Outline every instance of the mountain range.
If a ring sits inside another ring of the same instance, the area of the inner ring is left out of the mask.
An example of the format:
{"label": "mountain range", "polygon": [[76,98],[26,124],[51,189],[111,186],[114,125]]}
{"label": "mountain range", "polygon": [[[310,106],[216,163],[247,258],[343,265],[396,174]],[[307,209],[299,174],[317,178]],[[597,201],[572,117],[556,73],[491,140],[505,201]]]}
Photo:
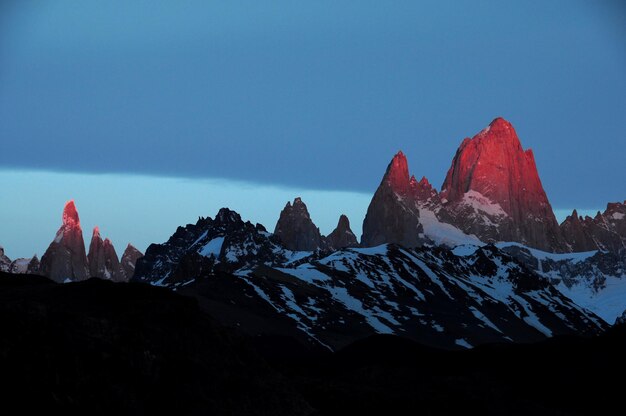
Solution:
{"label": "mountain range", "polygon": [[149,245],[144,256],[129,243],[120,261],[110,240],[102,238],[98,227],[94,228],[88,252],[85,248],[79,217],[73,200],[65,204],[61,228],[40,261],[36,258],[11,261],[0,252],[0,267],[6,271],[44,275],[57,282],[81,281],[93,277],[115,281],[133,281],[166,287],[197,299],[202,308],[222,324],[252,336],[281,336],[296,340],[307,348],[337,350],[372,334],[397,334],[430,346],[456,349],[491,343],[532,342],[557,335],[601,333],[626,311],[626,203],[609,203],[605,212],[581,219],[575,211],[559,225],[538,174],[532,150],[524,150],[512,124],[498,117],[483,130],[461,142],[439,192],[423,176],[419,181],[410,174],[407,157],[399,151],[389,164],[366,212],[360,241],[350,227],[350,220],[342,214],[335,230],[325,237],[314,223],[302,198],[286,203],[271,234],[263,225],[244,221],[237,212],[223,207],[214,218],[200,217],[197,223],[179,227],[166,243]]}
{"label": "mountain range", "polygon": [[625,203],[612,203],[594,219],[579,219],[574,233],[570,217],[559,226],[540,180],[531,150],[524,150],[511,123],[499,117],[472,138],[465,138],[455,156],[440,192],[425,177],[418,181],[410,174],[406,156],[398,151],[389,164],[367,210],[360,242],[351,230],[348,218],[341,215],[336,229],[323,237],[300,197],[286,204],[272,234],[264,226],[244,221],[237,213],[224,207],[217,215],[179,228],[166,243],[152,244],[138,262],[133,280],[167,287],[198,299],[203,308],[223,324],[255,336],[270,334],[291,337],[312,348],[321,347],[336,350],[371,334],[398,334],[428,345],[447,348],[466,348],[491,342],[528,342],[563,334],[599,333],[615,322],[626,309],[626,257],[624,223]]}
{"label": "mountain range", "polygon": [[272,232],[227,208],[176,229],[166,242],[150,245],[144,255],[129,243],[120,260],[112,243],[95,226],[87,249],[75,201],[65,203],[60,227],[43,256],[10,260],[0,246],[0,364],[4,377],[0,392],[0,412],[99,414],[333,415],[338,414],[513,414],[568,415],[608,413],[621,406],[621,385],[606,374],[622,374],[626,329],[626,203],[610,202],[605,211],[584,219],[575,211],[559,225],[540,181],[532,151],[524,150],[512,125],[499,117],[479,133],[461,142],[440,190],[410,174],[407,158],[401,151],[392,158],[367,209],[360,239],[352,231],[349,218],[341,214],[334,231],[322,236],[301,197],[286,203]]}
{"label": "mountain range", "polygon": [[133,277],[136,261],[144,255],[129,243],[126,248],[120,260],[111,241],[107,238],[103,240],[98,226],[94,227],[88,253],[86,252],[82,229],[77,209],[73,200],[65,204],[62,215],[62,224],[40,261],[36,255],[31,258],[21,258],[12,261],[4,255],[4,249],[0,246],[0,271],[22,274],[40,274],[60,283],[85,280],[92,277],[116,281],[128,281]]}

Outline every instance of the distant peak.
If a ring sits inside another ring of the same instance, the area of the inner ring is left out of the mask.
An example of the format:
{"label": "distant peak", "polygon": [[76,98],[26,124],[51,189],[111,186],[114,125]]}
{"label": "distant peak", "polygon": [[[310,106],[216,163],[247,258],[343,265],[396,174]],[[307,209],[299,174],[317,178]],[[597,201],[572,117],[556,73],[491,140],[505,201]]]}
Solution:
{"label": "distant peak", "polygon": [[296,197],[293,202],[293,204],[294,206],[298,204],[304,204],[301,198],[302,197]]}
{"label": "distant peak", "polygon": [[143,253],[130,243],[129,242],[123,254],[123,256],[129,256],[133,254],[136,254],[140,256],[143,256]]}
{"label": "distant peak", "polygon": [[221,208],[215,218],[215,220],[222,223],[226,222],[233,223],[241,221],[241,219],[240,215],[236,212],[228,208]]}
{"label": "distant peak", "polygon": [[100,236],[100,231],[98,226],[96,225],[93,229],[92,238],[99,238]]}
{"label": "distant peak", "polygon": [[68,228],[80,227],[80,222],[77,210],[73,199],[65,203],[63,214],[63,225]]}
{"label": "distant peak", "polygon": [[337,228],[350,228],[350,223],[348,218],[345,214],[341,214],[338,223]]}
{"label": "distant peak", "polygon": [[419,185],[426,186],[430,186],[430,184],[428,180],[424,175],[419,182],[421,184]]}

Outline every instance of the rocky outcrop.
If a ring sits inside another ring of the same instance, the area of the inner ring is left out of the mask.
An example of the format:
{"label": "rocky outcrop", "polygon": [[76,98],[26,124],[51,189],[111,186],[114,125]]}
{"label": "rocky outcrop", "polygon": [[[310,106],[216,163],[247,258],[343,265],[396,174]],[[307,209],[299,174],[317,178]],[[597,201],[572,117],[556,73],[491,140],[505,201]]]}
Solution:
{"label": "rocky outcrop", "polygon": [[363,224],[363,233],[361,241],[361,245],[365,247],[375,246],[386,243],[393,243],[408,247],[417,247],[423,244],[423,229],[419,221],[419,209],[416,196],[413,192],[415,188],[415,180],[410,180],[407,160],[404,154],[400,151],[393,157],[379,186],[375,193],[369,206]]}
{"label": "rocky outcrop", "polygon": [[587,216],[583,217],[579,216],[576,210],[561,223],[560,228],[562,234],[566,242],[573,251],[584,251],[599,250],[615,252],[626,249],[626,201],[623,203],[608,203],[606,210],[602,213],[598,212],[594,218]]}
{"label": "rocky outcrop", "polygon": [[474,234],[485,242],[513,241],[547,251],[558,252],[567,250],[560,233],[559,227],[539,177],[532,151],[523,149],[513,126],[508,121],[497,117],[490,125],[471,139],[467,138],[463,141],[455,156],[443,184],[440,197],[445,209],[441,214],[443,220],[456,226],[468,234]]}
{"label": "rocky outcrop", "polygon": [[82,232],[79,217],[73,200],[66,202],[63,212],[63,221],[62,225],[58,231],[54,240],[43,255],[41,260],[40,273],[58,282],[62,282],[67,280],[76,281],[84,280],[88,278],[89,272],[88,264]]}
{"label": "rocky outcrop", "polygon": [[11,259],[4,254],[4,248],[0,246],[0,271],[15,274],[35,274],[39,272],[39,260],[35,254],[32,258],[18,258],[12,261]]}
{"label": "rocky outcrop", "polygon": [[201,217],[195,224],[188,224],[184,227],[179,227],[167,241],[161,244],[151,244],[147,249],[145,255],[137,261],[132,281],[147,282],[160,285],[182,285],[199,276],[213,276],[218,272],[232,272],[249,268],[264,267],[272,265],[283,266],[317,254],[297,252],[286,249],[275,235],[270,234],[263,225],[241,220],[239,213],[222,207],[214,219]]}
{"label": "rocky outcrop", "polygon": [[123,254],[120,262],[120,266],[123,274],[123,281],[129,281],[133,278],[137,261],[138,260],[143,257],[143,253],[142,253],[136,248],[132,245],[128,244]]}
{"label": "rocky outcrop", "polygon": [[436,209],[440,207],[441,202],[437,190],[431,185],[426,177],[422,177],[422,179],[418,182],[413,175],[410,181],[410,185],[411,191],[415,198],[417,202],[418,206],[436,210]]}
{"label": "rocky outcrop", "polygon": [[347,216],[342,214],[339,219],[337,227],[325,238],[327,249],[335,250],[352,247],[358,247],[358,241],[351,229],[349,220]]}
{"label": "rocky outcrop", "polygon": [[109,280],[118,281],[122,281],[126,280],[120,265],[118,257],[111,241],[107,238],[103,240],[100,235],[99,228],[96,226],[93,231],[92,237],[89,250],[88,258],[90,277],[96,277]]}
{"label": "rocky outcrop", "polygon": [[7,272],[8,272],[12,262],[11,262],[10,258],[6,256],[4,252],[4,248],[0,245],[0,271]]}
{"label": "rocky outcrop", "polygon": [[274,234],[281,242],[285,248],[295,251],[313,251],[322,248],[323,241],[319,229],[312,221],[306,206],[299,196],[294,199],[293,206],[289,201],[281,212],[280,216],[275,228]]}

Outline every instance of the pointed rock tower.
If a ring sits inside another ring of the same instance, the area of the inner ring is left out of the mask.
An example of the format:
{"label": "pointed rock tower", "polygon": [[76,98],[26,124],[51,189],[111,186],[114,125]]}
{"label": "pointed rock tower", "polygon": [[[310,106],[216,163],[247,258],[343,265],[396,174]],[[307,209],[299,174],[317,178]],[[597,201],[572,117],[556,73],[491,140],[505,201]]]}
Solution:
{"label": "pointed rock tower", "polygon": [[281,212],[279,219],[276,225],[274,233],[280,240],[287,249],[297,251],[313,251],[322,247],[322,237],[319,230],[312,221],[306,206],[299,196],[294,199],[293,206],[289,201]]}
{"label": "pointed rock tower", "polygon": [[103,278],[105,274],[104,242],[100,235],[99,228],[98,226],[94,227],[91,240],[87,257],[89,266],[89,273],[90,277],[96,277]]}
{"label": "pointed rock tower", "polygon": [[123,254],[120,262],[120,266],[123,274],[123,281],[129,281],[133,278],[135,271],[137,260],[145,256],[139,250],[129,243],[126,248]]}
{"label": "pointed rock tower", "polygon": [[532,151],[523,149],[513,126],[502,118],[496,118],[491,124],[471,139],[466,138],[458,149],[445,179],[440,196],[441,200],[445,207],[444,220],[455,225],[468,234],[474,234],[485,242],[506,241],[514,241],[546,251],[558,252],[567,250],[560,233],[559,227],[548,199],[540,181]]}
{"label": "pointed rock tower", "polygon": [[40,273],[48,277],[57,282],[62,282],[68,279],[72,281],[76,281],[85,280],[88,276],[88,264],[82,232],[79,217],[73,200],[66,202],[63,212],[63,222],[54,239],[42,257],[40,264]]}
{"label": "pointed rock tower", "polygon": [[99,228],[96,226],[93,231],[88,257],[89,271],[90,277],[96,277],[109,280],[118,281],[125,281],[118,257],[112,243],[107,237],[104,241],[100,235]]}
{"label": "pointed rock tower", "polygon": [[0,248],[0,271],[7,272],[9,271],[11,264],[11,259],[7,257],[4,253],[4,249],[1,245]]}
{"label": "pointed rock tower", "polygon": [[394,243],[409,247],[421,246],[423,242],[423,229],[419,221],[419,209],[409,176],[408,164],[405,156],[400,150],[393,158],[388,166],[385,174],[369,205],[363,224],[363,232],[361,243],[362,247],[369,247],[387,243]]}
{"label": "pointed rock tower", "polygon": [[338,250],[343,248],[358,247],[358,241],[351,229],[349,220],[347,216],[342,214],[339,219],[337,227],[326,237],[326,244],[329,249],[334,250]]}
{"label": "pointed rock tower", "polygon": [[607,204],[606,210],[602,213],[598,212],[594,218],[587,216],[583,218],[579,217],[576,210],[561,223],[560,228],[564,238],[574,252],[580,251],[603,250],[617,253],[626,249],[626,200],[622,203],[617,202]]}

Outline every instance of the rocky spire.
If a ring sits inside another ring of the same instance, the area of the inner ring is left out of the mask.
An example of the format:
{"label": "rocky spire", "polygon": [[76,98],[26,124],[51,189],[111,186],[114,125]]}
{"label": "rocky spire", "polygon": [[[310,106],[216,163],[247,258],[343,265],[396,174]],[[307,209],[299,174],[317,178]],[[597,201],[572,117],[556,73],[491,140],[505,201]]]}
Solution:
{"label": "rocky spire", "polygon": [[97,225],[93,230],[89,251],[88,258],[90,277],[96,277],[109,280],[118,281],[122,281],[126,279],[122,269],[114,247],[110,240],[107,238],[103,240]]}
{"label": "rocky spire", "polygon": [[89,266],[89,276],[103,278],[105,274],[104,244],[104,243],[100,235],[99,228],[97,225],[93,230],[91,240],[87,257]]}
{"label": "rocky spire", "polygon": [[419,221],[419,210],[415,196],[411,191],[411,181],[409,177],[408,163],[404,154],[400,150],[390,162],[379,186],[375,193],[369,206],[363,224],[363,233],[361,241],[361,245],[365,247],[375,246],[386,243],[394,243],[409,247],[422,246],[423,229]]}
{"label": "rocky spire", "polygon": [[281,212],[279,219],[276,225],[274,233],[287,249],[297,251],[313,251],[322,247],[322,238],[318,228],[312,221],[306,206],[298,196],[291,205],[288,201],[285,207]]}
{"label": "rocky spire", "polygon": [[357,239],[350,227],[350,223],[348,217],[342,214],[339,219],[337,227],[326,237],[326,243],[328,248],[334,250],[350,247],[357,247],[358,243]]}
{"label": "rocky spire", "polygon": [[1,245],[0,248],[0,271],[8,272],[10,268],[12,261],[5,254],[4,249]]}
{"label": "rocky spire", "polygon": [[523,149],[513,126],[502,118],[496,118],[491,124],[471,139],[465,139],[457,151],[446,177],[440,195],[442,202],[447,205],[447,212],[451,215],[447,219],[466,233],[475,235],[485,242],[502,241],[515,241],[547,251],[561,251],[566,250],[557,222],[539,177],[532,151]]}
{"label": "rocky spire", "polygon": [[63,212],[62,219],[63,223],[58,231],[54,240],[50,245],[42,257],[40,265],[40,272],[55,281],[62,282],[68,279],[74,281],[83,280],[88,277],[87,259],[80,221],[76,207],[73,200],[66,202]]}
{"label": "rocky spire", "polygon": [[603,213],[599,212],[592,218],[587,216],[582,220],[579,218],[576,210],[561,223],[560,227],[562,235],[573,251],[580,251],[603,250],[615,252],[626,249],[626,201],[623,203],[608,203],[606,209]]}
{"label": "rocky spire", "polygon": [[123,275],[123,281],[129,281],[133,278],[137,261],[139,259],[143,257],[143,253],[142,253],[132,245],[129,243],[126,248],[122,256],[120,263]]}
{"label": "rocky spire", "polygon": [[426,207],[431,209],[435,209],[440,204],[440,200],[439,195],[436,189],[431,185],[426,177],[422,177],[419,183],[413,175],[410,180],[410,186],[411,192],[420,207]]}

